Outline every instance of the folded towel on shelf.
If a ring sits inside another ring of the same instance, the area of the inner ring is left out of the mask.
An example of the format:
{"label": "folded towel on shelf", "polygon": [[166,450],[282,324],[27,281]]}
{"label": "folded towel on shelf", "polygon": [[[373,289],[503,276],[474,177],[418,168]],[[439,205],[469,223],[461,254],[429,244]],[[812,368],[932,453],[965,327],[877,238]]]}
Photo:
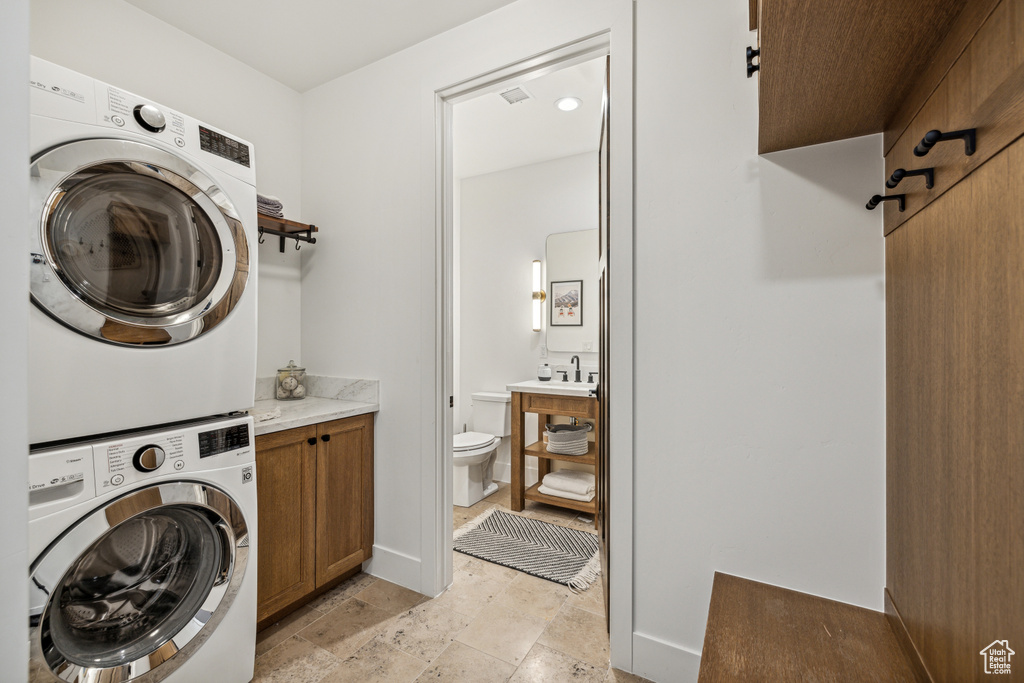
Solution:
{"label": "folded towel on shelf", "polygon": [[595,491],[595,476],[591,473],[574,470],[562,470],[544,475],[542,486],[548,489],[580,496],[588,496],[592,498]]}
{"label": "folded towel on shelf", "polygon": [[258,206],[257,210],[259,214],[277,218],[283,219],[284,217],[283,211],[279,210],[274,210],[266,209],[262,207]]}
{"label": "folded towel on shelf", "polygon": [[538,492],[547,495],[554,497],[558,497],[583,502],[591,502],[595,496],[594,491],[586,495],[582,495],[550,488],[549,488],[543,484],[538,487]]}
{"label": "folded towel on shelf", "polygon": [[283,209],[283,203],[276,197],[268,195],[264,195],[257,193],[257,211],[262,214],[280,218],[284,218]]}

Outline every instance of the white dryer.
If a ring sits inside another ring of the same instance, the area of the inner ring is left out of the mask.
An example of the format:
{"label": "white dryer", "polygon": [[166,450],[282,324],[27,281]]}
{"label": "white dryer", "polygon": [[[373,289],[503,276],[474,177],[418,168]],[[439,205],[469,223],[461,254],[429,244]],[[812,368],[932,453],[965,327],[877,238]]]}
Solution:
{"label": "white dryer", "polygon": [[244,683],[252,679],[255,650],[257,570],[256,563],[257,519],[253,422],[247,417],[204,421],[153,432],[128,434],[93,443],[75,443],[31,452],[29,458],[30,644],[30,683],[46,681],[191,682]]}
{"label": "white dryer", "polygon": [[253,146],[171,109],[35,57],[31,62],[30,287],[33,304],[29,326],[29,434],[32,445],[155,425],[248,409],[254,402],[256,350],[256,198]]}

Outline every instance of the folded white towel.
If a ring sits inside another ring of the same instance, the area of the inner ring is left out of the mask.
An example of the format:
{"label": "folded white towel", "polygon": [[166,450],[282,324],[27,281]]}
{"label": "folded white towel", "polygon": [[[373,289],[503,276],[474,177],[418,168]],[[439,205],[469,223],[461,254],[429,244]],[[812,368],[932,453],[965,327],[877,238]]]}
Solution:
{"label": "folded white towel", "polygon": [[569,492],[548,488],[543,484],[537,488],[539,492],[546,495],[584,502],[588,502],[592,501],[595,495],[592,491],[589,495],[581,495]]}
{"label": "folded white towel", "polygon": [[544,475],[543,486],[551,489],[583,496],[593,496],[595,489],[595,476],[591,473],[573,470],[562,470]]}

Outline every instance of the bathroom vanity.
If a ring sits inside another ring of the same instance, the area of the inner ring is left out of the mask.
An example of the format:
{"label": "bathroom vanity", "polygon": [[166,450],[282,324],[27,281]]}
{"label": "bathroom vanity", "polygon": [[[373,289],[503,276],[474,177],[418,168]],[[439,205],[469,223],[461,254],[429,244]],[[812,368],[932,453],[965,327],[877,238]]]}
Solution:
{"label": "bathroom vanity", "polygon": [[[598,508],[601,499],[599,461],[597,455],[598,399],[590,395],[597,385],[585,383],[532,380],[506,386],[512,393],[511,474],[511,508],[515,511],[523,511],[526,499],[593,515],[596,529]],[[552,461],[574,462],[593,466],[599,490],[591,502],[583,502],[543,494],[537,491],[544,476],[550,472]],[[594,421],[595,440],[589,443],[587,454],[578,456],[548,453],[543,442],[544,426],[555,416],[572,417]],[[525,444],[525,417],[527,413],[538,414],[538,440],[529,446]],[[525,485],[526,456],[538,457],[538,483],[528,488]]]}

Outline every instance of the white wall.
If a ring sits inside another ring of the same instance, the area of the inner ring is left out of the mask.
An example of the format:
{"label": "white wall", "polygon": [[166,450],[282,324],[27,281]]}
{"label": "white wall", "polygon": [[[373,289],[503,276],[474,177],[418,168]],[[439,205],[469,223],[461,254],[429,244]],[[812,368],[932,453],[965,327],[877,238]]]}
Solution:
{"label": "white wall", "polygon": [[680,3],[673,0],[638,0],[636,33],[635,446],[635,662],[637,672],[662,681],[692,679],[701,649],[714,570],[722,571],[881,610],[885,552],[885,431],[883,246],[880,215],[862,208],[882,178],[881,139],[876,136],[757,157],[757,82],[745,79],[743,50],[754,38],[747,30],[746,3]]}
{"label": "white wall", "polygon": [[[252,142],[256,152],[257,187],[261,192],[278,196],[284,203],[287,216],[301,221],[301,99],[298,93],[221,52],[121,0],[31,0],[31,52],[37,56],[162,103]],[[259,249],[259,314],[257,376],[268,376],[292,358],[300,361],[300,257],[289,240],[284,254],[279,254],[277,238],[269,237]]]}
{"label": "white wall", "polygon": [[29,298],[28,281],[28,234],[24,227],[27,222],[28,166],[28,0],[4,0],[0,5],[0,151],[0,203],[9,215],[2,233],[5,245],[0,251],[0,290],[5,294],[0,300],[0,358],[4,359],[4,390],[0,395],[0,456],[4,464],[0,485],[0,584],[6,587],[4,608],[0,613],[0,661],[7,680],[23,678],[28,667],[27,593],[24,589],[28,566],[27,549],[27,454],[28,450],[26,393],[27,389],[27,331]]}

